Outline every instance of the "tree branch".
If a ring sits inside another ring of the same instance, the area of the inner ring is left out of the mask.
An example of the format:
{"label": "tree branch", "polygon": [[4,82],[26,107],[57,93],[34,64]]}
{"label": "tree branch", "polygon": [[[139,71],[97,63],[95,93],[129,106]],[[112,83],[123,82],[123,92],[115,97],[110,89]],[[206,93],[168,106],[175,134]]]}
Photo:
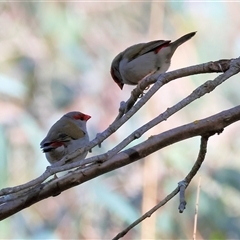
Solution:
{"label": "tree branch", "polygon": [[[216,61],[185,68],[171,72],[161,74],[157,81],[157,76],[151,76],[142,82],[134,91],[141,89],[141,85],[145,87],[151,83],[156,82],[150,90],[137,102],[135,106],[127,112],[124,116],[118,117],[116,119],[105,131],[100,134],[97,134],[97,137],[88,144],[85,148],[79,149],[70,155],[66,156],[60,161],[47,168],[47,169],[40,177],[26,184],[21,185],[14,188],[6,188],[0,191],[0,196],[12,193],[23,191],[27,188],[32,187],[45,181],[49,177],[59,172],[68,170],[97,162],[104,162],[119,152],[132,141],[139,137],[154,126],[165,120],[178,111],[195,100],[215,89],[219,85],[233,75],[240,71],[240,58],[231,61],[229,60],[224,60]],[[106,153],[90,158],[68,164],[62,165],[82,153],[83,151],[87,151],[99,144],[113,133],[119,128],[143,106],[153,95],[157,90],[165,84],[179,77],[187,76],[191,74],[197,74],[209,72],[215,72],[224,71],[227,70],[224,74],[222,74],[212,81],[208,81],[200,86],[187,97],[174,106],[168,109],[157,117],[134,132],[114,148]],[[128,101],[129,102],[134,101],[132,100],[133,94]]]}
{"label": "tree branch", "polygon": [[[143,105],[164,85],[168,83],[173,80],[192,75],[207,73],[220,72],[224,72],[228,70],[230,66],[231,60],[223,60],[213,61],[206,63],[188,67],[176,70],[162,74],[158,75],[155,74],[151,75],[144,80],[139,84],[137,86],[132,92],[130,97],[127,101],[125,104],[125,102],[121,102],[119,110],[119,114],[116,119],[117,120],[119,119],[130,110],[135,103],[139,98],[142,94],[144,97],[142,97],[143,101],[142,100],[142,105]],[[149,85],[155,83],[151,89],[151,93],[149,93],[149,97],[144,95],[143,94],[143,92]]]}
{"label": "tree branch", "polygon": [[[125,105],[124,115],[119,115],[116,119],[105,131],[100,134],[85,147],[65,157],[60,161],[47,168],[45,172],[38,178],[27,183],[11,188],[5,188],[0,191],[0,219],[6,218],[12,214],[45,198],[56,195],[67,189],[82,183],[100,175],[131,163],[140,159],[166,146],[190,137],[207,134],[210,131],[214,133],[221,132],[223,128],[234,122],[239,120],[239,107],[225,111],[209,118],[207,121],[203,119],[165,132],[155,136],[150,137],[147,141],[121,152],[120,151],[130,143],[156,125],[165,120],[178,111],[193,101],[212,91],[219,85],[233,75],[240,71],[240,58],[230,60],[222,60],[198,65],[162,74],[159,76],[153,75],[141,82],[134,91],[138,91],[144,88],[151,83],[155,83],[145,95],[136,103],[136,97],[133,104],[133,93],[128,102],[132,102],[129,106]],[[76,162],[66,164],[69,160],[74,158],[83,152],[91,149],[102,142],[119,128],[131,117],[165,84],[180,77],[196,74],[211,72],[218,72],[221,71],[226,71],[212,81],[208,81],[193,91],[190,95],[155,118],[135,131],[114,148],[106,153]],[[45,182],[48,178],[56,173],[76,168],[79,168],[58,179],[55,179]],[[215,122],[213,126],[211,121]]]}
{"label": "tree branch", "polygon": [[[149,217],[161,207],[163,206],[169,201],[179,192],[180,192],[180,202],[179,209],[182,210],[181,212],[180,210],[181,214],[186,205],[185,197],[184,196],[185,190],[191,181],[192,179],[196,174],[205,158],[207,146],[207,144],[209,136],[202,136],[201,139],[200,149],[199,152],[198,157],[193,167],[189,173],[186,177],[184,181],[183,181],[167,196],[155,206],[131,224],[125,229],[116,235],[112,240],[117,240],[121,238],[126,235],[129,231],[144,220]],[[180,185],[184,186],[184,191],[181,191],[181,187]]]}
{"label": "tree branch", "polygon": [[[237,74],[240,70],[240,58],[230,60],[220,60],[215,62],[211,62],[190,67],[188,67],[158,75],[152,75],[140,84],[140,88],[143,89],[150,84],[156,82],[143,97],[123,116],[118,116],[113,122],[105,131],[100,134],[97,134],[97,137],[90,142],[85,148],[79,149],[73,153],[65,157],[60,161],[53,165],[52,166],[53,168],[64,164],[71,159],[76,157],[85,151],[88,151],[94,147],[100,144],[112,134],[116,131],[136,113],[156,92],[165,84],[173,80],[177,79],[181,77],[188,76],[195,74],[218,72],[229,70],[225,75],[226,79],[223,76],[223,81],[235,74]],[[106,160],[107,156],[103,154],[91,159],[89,162],[102,161]],[[70,168],[76,167],[82,165],[83,161],[77,165],[76,162],[72,164]],[[138,94],[136,100],[142,93],[142,89]],[[121,106],[120,110],[125,107]],[[86,162],[84,160],[84,165]]]}
{"label": "tree branch", "polygon": [[127,165],[147,156],[148,155],[165,147],[180,141],[197,136],[203,136],[208,134],[221,133],[224,128],[235,122],[240,120],[240,106],[238,106],[204,119],[195,121],[150,137],[150,138],[143,142],[119,153],[115,155],[110,159],[102,163],[96,163],[84,169],[79,168],[61,177],[29,188],[27,194],[20,195],[16,193],[9,194],[2,196],[1,200],[2,204],[0,206],[0,220],[4,219],[21,210],[33,204],[51,196],[55,196],[68,189],[74,186],[80,185],[82,183],[108,172]]}

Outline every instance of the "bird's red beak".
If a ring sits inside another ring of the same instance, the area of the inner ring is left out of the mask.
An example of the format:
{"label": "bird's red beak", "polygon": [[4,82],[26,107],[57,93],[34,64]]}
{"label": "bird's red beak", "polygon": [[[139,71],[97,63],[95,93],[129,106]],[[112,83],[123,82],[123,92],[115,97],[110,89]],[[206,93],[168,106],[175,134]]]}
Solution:
{"label": "bird's red beak", "polygon": [[89,115],[84,114],[84,120],[87,121],[92,117]]}

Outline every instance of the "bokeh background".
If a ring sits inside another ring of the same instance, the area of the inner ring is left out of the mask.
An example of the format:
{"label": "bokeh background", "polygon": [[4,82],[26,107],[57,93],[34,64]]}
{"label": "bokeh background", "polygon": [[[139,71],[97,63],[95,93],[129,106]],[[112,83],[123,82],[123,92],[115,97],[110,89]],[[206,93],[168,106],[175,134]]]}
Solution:
{"label": "bokeh background", "polygon": [[[65,113],[72,110],[79,110],[92,116],[88,124],[91,139],[107,128],[117,115],[120,102],[128,98],[133,87],[125,86],[122,92],[112,80],[109,73],[111,61],[120,51],[133,44],[158,39],[174,40],[190,31],[198,31],[196,36],[179,48],[173,58],[170,70],[215,60],[239,57],[240,47],[240,3],[195,1],[137,2],[129,1],[79,2],[73,1],[51,2],[9,2],[0,4],[0,188],[9,187],[25,183],[41,175],[48,165],[39,147],[39,143],[45,136],[50,126]],[[200,139],[195,138],[168,147],[140,161],[109,173],[69,190],[54,198],[48,198],[0,222],[0,239],[110,239],[167,195],[189,171],[197,156]],[[183,214],[178,213],[178,197],[174,199],[126,235],[123,239],[192,239],[196,196],[198,180],[201,175],[201,183],[197,235],[197,239],[240,239],[240,172],[239,123],[235,123],[218,136],[214,136],[210,139],[207,156],[203,166],[187,190],[187,208]],[[207,80],[215,78],[218,74],[206,74],[180,79],[170,83],[162,88],[138,113],[117,132],[102,144],[102,148],[94,148],[90,156],[105,152],[118,143],[136,129],[189,94],[198,86]],[[210,115],[240,104],[239,86],[239,75],[230,79],[219,87],[212,93],[193,103],[162,124],[154,128],[133,144],[166,130]]]}

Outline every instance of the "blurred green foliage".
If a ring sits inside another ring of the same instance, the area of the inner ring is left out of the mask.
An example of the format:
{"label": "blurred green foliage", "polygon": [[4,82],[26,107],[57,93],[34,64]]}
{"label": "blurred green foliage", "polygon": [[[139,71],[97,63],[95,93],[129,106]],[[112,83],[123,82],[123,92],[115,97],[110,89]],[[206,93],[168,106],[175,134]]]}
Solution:
{"label": "blurred green foliage", "polygon": [[[178,50],[173,57],[170,70],[214,60],[238,57],[240,48],[239,21],[239,3],[223,2],[168,1],[164,2],[76,2],[72,1],[58,2],[37,2],[14,2],[0,3],[0,44],[1,48],[0,61],[0,179],[1,187],[15,186],[29,181],[39,176],[45,169],[48,163],[39,148],[39,144],[53,122],[66,112],[73,110],[79,110],[92,116],[88,126],[91,138],[109,126],[116,116],[120,101],[127,100],[133,87],[127,86],[121,92],[112,80],[109,73],[110,64],[115,55],[130,45],[155,39],[175,39],[190,31],[198,31],[197,35]],[[56,197],[47,199],[24,210],[7,219],[0,222],[0,239],[110,239],[138,217],[167,195],[188,172],[197,156],[199,145],[199,139],[192,139],[174,145],[155,153],[151,157],[110,173],[67,191]],[[207,157],[199,173],[202,177],[199,207],[197,239],[240,239],[240,212],[238,207],[240,179],[239,123],[228,128],[219,136],[215,136],[210,139]],[[128,233],[124,239],[188,239],[192,237],[198,174],[187,190],[188,207],[182,215],[177,212],[178,202],[177,197],[146,221]],[[183,98],[206,80],[214,78],[215,74],[210,74],[181,79],[170,83],[162,89],[127,123],[116,133],[104,142],[101,149],[93,149],[92,155],[104,152],[119,142],[131,132]],[[202,118],[239,104],[240,100],[238,77],[234,77],[210,94],[192,104],[143,136],[140,140],[176,126]],[[150,200],[151,204],[143,205],[146,199]]]}

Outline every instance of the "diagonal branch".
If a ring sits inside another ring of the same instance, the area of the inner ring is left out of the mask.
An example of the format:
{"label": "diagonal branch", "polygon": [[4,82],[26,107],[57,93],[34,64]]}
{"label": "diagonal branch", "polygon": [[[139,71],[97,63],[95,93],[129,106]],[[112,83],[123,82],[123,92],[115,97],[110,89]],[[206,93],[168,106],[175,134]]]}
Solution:
{"label": "diagonal branch", "polygon": [[[119,114],[116,119],[120,119],[126,112],[128,112],[143,93],[144,90],[151,84],[155,83],[151,89],[150,97],[164,85],[173,80],[191,75],[201,74],[204,73],[223,72],[227,71],[229,69],[231,60],[220,60],[218,61],[210,62],[189,67],[184,68],[177,70],[165,73],[166,74],[157,75],[155,74],[151,75],[141,82],[132,92],[130,97],[125,104],[123,101],[120,105]],[[143,94],[142,100],[143,98],[143,105],[144,104],[150,99],[144,95]],[[166,77],[163,76],[165,75]],[[155,82],[157,81],[158,83]]]}
{"label": "diagonal branch", "polygon": [[[135,221],[131,224],[125,229],[116,235],[112,240],[117,240],[121,238],[126,235],[129,231],[144,220],[149,217],[161,207],[167,203],[169,201],[180,191],[180,196],[181,194],[180,188],[179,186],[176,188],[167,196],[155,206]],[[209,136],[203,136],[205,137],[201,137],[201,142],[198,157],[193,167],[189,173],[186,177],[184,181],[185,183],[185,190],[199,169],[201,165],[205,158],[207,146],[207,144]],[[184,201],[184,209],[186,204],[185,198],[181,200],[180,206]]]}
{"label": "diagonal branch", "polygon": [[[179,77],[186,76],[195,73],[201,73],[205,72],[220,71],[217,67],[220,63],[212,62],[207,63],[178,70],[160,75],[160,77],[150,90],[141,98],[139,102],[121,118],[119,120],[115,120],[104,132],[98,135],[98,137],[93,140],[83,149],[79,149],[75,152],[65,157],[60,161],[47,168],[45,172],[39,177],[25,184],[23,184],[13,188],[5,188],[0,191],[0,196],[12,193],[23,191],[27,188],[34,186],[43,182],[48,178],[56,173],[68,170],[85,165],[86,164],[97,162],[104,162],[116,154],[134,140],[140,137],[151,128],[165,120],[178,111],[195,100],[215,89],[219,85],[233,75],[239,72],[239,68],[235,67],[238,63],[240,66],[240,59],[232,61],[229,68],[230,60],[219,60],[223,65],[221,69],[225,69],[230,68],[225,73],[218,76],[215,80],[206,82],[200,86],[187,97],[174,106],[168,109],[163,113],[135,131],[115,147],[106,153],[76,162],[62,165],[67,161],[77,156],[86,150],[88,150],[100,143],[118,129],[144,105],[153,95],[157,90],[165,84]],[[157,77],[152,76],[141,84],[149,84],[149,81],[156,81]]]}
{"label": "diagonal branch", "polygon": [[[116,131],[136,113],[163,85],[173,80],[177,79],[181,77],[188,76],[196,74],[216,72],[220,72],[224,70],[230,69],[232,70],[228,71],[229,77],[236,74],[240,71],[240,58],[232,60],[221,60],[214,62],[210,62],[190,67],[188,67],[177,70],[159,75],[153,75],[146,79],[146,83],[143,82],[143,88],[146,84],[147,87],[150,83],[156,82],[152,88],[139,100],[139,102],[123,116],[121,118],[117,117],[109,127],[105,131],[100,134],[97,134],[97,137],[90,142],[84,149],[79,149],[73,153],[65,157],[60,161],[51,167],[60,166],[70,159],[72,159],[76,157],[85,151],[89,151],[89,150],[103,142],[107,138]],[[105,160],[106,156],[102,155],[97,157],[97,161]],[[92,162],[96,160],[91,160]]]}
{"label": "diagonal branch", "polygon": [[[220,75],[213,81],[208,81],[200,86],[191,94],[173,107],[169,108],[163,113],[154,119],[137,130],[124,140],[117,146],[108,152],[106,156],[106,154],[99,155],[96,159],[95,157],[83,160],[77,163],[78,162],[71,163],[66,170],[88,163],[105,161],[110,158],[125,147],[132,141],[140,137],[144,133],[156,125],[165,120],[172,115],[190,103],[208,93],[212,91],[219,85],[235,74],[239,73],[240,69],[240,58],[231,61],[229,60],[222,60],[215,62],[211,62],[174,71],[163,74],[161,74],[157,80],[157,76],[152,76],[146,79],[147,86],[151,82],[156,82],[150,90],[135,104],[133,108],[128,111],[122,118],[113,122],[108,129],[103,132],[100,137],[110,130],[110,129],[115,131],[119,128],[141,108],[156,92],[161,87],[165,84],[180,77],[186,76],[194,74],[199,74],[205,72],[218,72],[224,69],[226,72]],[[78,156],[74,153],[69,157],[74,156]],[[96,140],[94,139],[92,142]]]}
{"label": "diagonal branch", "polygon": [[[140,136],[149,129],[167,118],[182,108],[186,105],[210,91],[209,87],[206,89],[207,83],[193,92],[189,97],[173,107],[169,109],[164,113],[133,133],[126,139],[121,142],[118,146],[107,153],[83,160],[79,162],[75,162],[62,166],[63,164],[79,155],[84,151],[87,151],[98,145],[118,129],[131,117],[150,99],[157,90],[165,84],[180,77],[188,76],[194,74],[224,71],[227,70],[227,72],[219,76],[219,78],[214,80],[215,82],[215,86],[212,85],[213,89],[231,76],[239,72],[240,58],[231,61],[229,60],[222,60],[198,65],[181,69],[163,74],[161,74],[157,81],[157,76],[151,76],[141,83],[140,87],[142,84],[144,89],[150,83],[156,82],[153,86],[139,101],[136,105],[127,112],[124,116],[118,117],[116,119],[105,131],[100,134],[84,148],[79,149],[73,153],[65,157],[60,161],[53,165],[47,168],[45,172],[40,177],[25,184],[23,184],[13,188],[6,188],[0,191],[0,196],[23,191],[27,188],[32,187],[45,181],[49,177],[55,174],[55,173],[71,169],[82,166],[85,164],[105,161],[110,158],[125,147],[132,141]],[[138,97],[140,95],[133,94],[127,102],[133,102],[133,95]],[[138,92],[139,86],[134,91]],[[208,82],[209,86],[210,82]]]}
{"label": "diagonal branch", "polygon": [[[65,165],[59,168],[58,167],[59,171],[69,170],[75,167],[84,166],[82,165],[97,162],[103,162],[115,155],[119,152],[131,142],[140,137],[146,132],[155,126],[163,121],[168,119],[172,115],[180,110],[192,102],[210,92],[233,75],[239,73],[240,69],[238,65],[240,66],[240,59],[232,62],[231,67],[225,73],[220,75],[210,82],[210,80],[206,82],[193,91],[192,93],[174,106],[169,108],[158,116],[132,133],[120,143],[112,149],[105,154],[99,155],[100,156],[85,159],[80,162],[75,162],[70,165]],[[123,118],[131,112],[134,113],[141,108],[143,104],[145,104],[146,99],[144,99],[146,96],[148,101],[153,94],[151,92],[148,96],[149,90],[146,95],[126,114]],[[161,75],[160,78],[153,88],[159,83],[160,84],[163,82],[168,82],[168,78]],[[192,69],[196,70],[195,67]],[[143,103],[140,102],[143,100]]]}
{"label": "diagonal branch", "polygon": [[[196,174],[200,168],[205,158],[207,151],[207,145],[209,137],[214,134],[214,132],[210,132],[205,135],[201,137],[200,151],[199,152],[198,157],[190,172],[188,174],[183,181],[180,182],[179,185],[183,185],[183,187],[180,186],[179,188],[180,192],[180,198],[179,211],[181,214],[184,210],[186,205],[185,194],[185,190],[188,186],[192,179]],[[182,184],[183,183],[185,184]]]}
{"label": "diagonal branch", "polygon": [[[19,195],[17,194],[19,193],[5,194],[2,198],[4,200],[0,206],[0,220],[4,219],[25,208],[48,197],[54,196],[74,186],[80,185],[82,183],[108,172],[127,165],[147,156],[148,155],[165,147],[180,141],[197,136],[204,136],[208,134],[221,133],[224,128],[235,122],[240,120],[240,106],[238,106],[219,113],[210,117],[187,124],[150,137],[150,138],[143,142],[117,154],[107,161],[101,164],[96,163],[84,170],[82,169],[77,169],[57,179],[51,180],[51,181],[39,184],[28,189],[31,194]],[[19,197],[14,198],[15,194]],[[15,200],[7,200],[11,198]]]}

